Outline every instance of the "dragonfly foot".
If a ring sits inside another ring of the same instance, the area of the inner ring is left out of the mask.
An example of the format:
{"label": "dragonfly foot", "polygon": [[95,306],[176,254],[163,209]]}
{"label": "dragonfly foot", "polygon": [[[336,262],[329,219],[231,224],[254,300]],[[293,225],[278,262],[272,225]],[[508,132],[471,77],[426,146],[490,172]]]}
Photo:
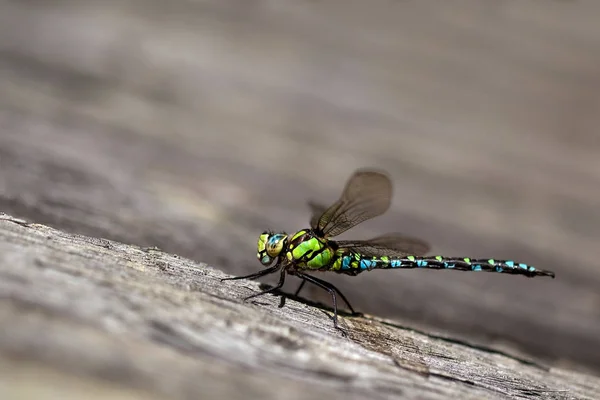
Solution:
{"label": "dragonfly foot", "polygon": [[285,295],[281,295],[280,304],[279,302],[278,308],[283,308],[285,305],[286,301],[286,297]]}
{"label": "dragonfly foot", "polygon": [[337,325],[334,325],[334,328],[340,332],[344,338],[347,338],[348,336],[348,332],[342,328]]}

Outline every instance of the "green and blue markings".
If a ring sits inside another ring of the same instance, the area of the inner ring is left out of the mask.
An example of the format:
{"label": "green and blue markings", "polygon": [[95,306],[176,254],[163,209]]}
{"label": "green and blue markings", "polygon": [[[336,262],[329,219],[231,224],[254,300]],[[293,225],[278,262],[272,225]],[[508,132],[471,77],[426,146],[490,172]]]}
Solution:
{"label": "green and blue markings", "polygon": [[[414,268],[449,269],[454,269],[462,271],[472,271],[477,272],[482,271],[503,273],[520,273],[522,272],[535,273],[536,268],[527,264],[521,263],[516,263],[511,260],[482,259],[460,258],[438,256],[424,257],[419,257],[410,255],[402,258],[383,257],[364,257],[359,254],[338,253],[338,257],[341,257],[339,272],[350,271],[354,270],[367,271],[375,269]],[[353,260],[359,261],[354,263]]]}

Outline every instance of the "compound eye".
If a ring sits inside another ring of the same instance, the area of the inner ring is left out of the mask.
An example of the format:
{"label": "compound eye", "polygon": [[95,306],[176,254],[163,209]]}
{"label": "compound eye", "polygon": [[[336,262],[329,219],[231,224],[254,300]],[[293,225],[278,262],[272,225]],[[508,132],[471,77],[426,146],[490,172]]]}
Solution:
{"label": "compound eye", "polygon": [[257,254],[257,256],[260,261],[263,265],[267,266],[271,264],[273,260],[272,258],[265,254],[265,255],[261,257],[260,254]]}
{"label": "compound eye", "polygon": [[266,244],[266,251],[269,256],[274,258],[278,256],[282,252],[286,238],[286,235],[280,234],[276,234],[269,237],[269,238]]}

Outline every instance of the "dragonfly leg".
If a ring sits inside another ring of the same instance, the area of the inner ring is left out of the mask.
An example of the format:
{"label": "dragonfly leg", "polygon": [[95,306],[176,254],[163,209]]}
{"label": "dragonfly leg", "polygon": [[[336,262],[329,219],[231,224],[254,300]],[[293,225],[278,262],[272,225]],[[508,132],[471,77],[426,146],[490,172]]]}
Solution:
{"label": "dragonfly leg", "polygon": [[234,277],[230,278],[222,278],[221,281],[233,280],[250,279],[255,279],[275,272],[281,267],[280,263],[277,263],[277,264],[271,267],[262,270],[255,273],[243,276]]}
{"label": "dragonfly leg", "polygon": [[[331,288],[337,292],[353,314],[357,314],[347,299],[344,295],[337,287],[332,284],[321,279],[311,275],[312,280],[314,280],[310,282],[319,285],[317,286]],[[320,285],[316,283],[317,282],[321,283],[320,284]]]}
{"label": "dragonfly leg", "polygon": [[295,272],[296,275],[304,280],[314,284],[322,288],[327,291],[331,296],[333,305],[334,315],[333,320],[334,328],[340,331],[344,335],[342,336],[347,336],[347,333],[343,329],[339,327],[338,322],[337,304],[336,293],[337,290],[334,286],[327,282],[306,274]]}
{"label": "dragonfly leg", "polygon": [[295,297],[298,296],[299,293],[302,289],[306,282],[306,280],[302,280],[301,284],[299,286],[295,292],[294,295]]}
{"label": "dragonfly leg", "polygon": [[271,288],[255,294],[249,296],[243,299],[246,301],[252,298],[264,295],[265,294],[275,291],[279,289],[284,285],[286,273],[286,268],[282,268],[280,273],[280,277],[279,281],[277,285]]}
{"label": "dragonfly leg", "polygon": [[[293,297],[297,297],[299,293],[302,289],[306,282],[306,280],[302,280],[301,284],[299,286],[295,292]],[[278,307],[280,308],[284,307],[286,299],[286,296],[282,294],[280,303]]]}
{"label": "dragonfly leg", "polygon": [[[316,281],[320,281],[321,284],[331,287],[333,289],[337,292],[353,314],[357,314],[347,299],[341,291],[331,283],[327,282],[313,276],[310,276]],[[301,276],[302,282],[299,286],[294,294],[294,297],[297,297],[299,293],[302,289],[307,281],[304,277]],[[282,308],[285,304],[286,298],[282,296],[279,308]],[[322,288],[324,287],[321,285],[317,285]],[[315,282],[310,282],[313,283]]]}

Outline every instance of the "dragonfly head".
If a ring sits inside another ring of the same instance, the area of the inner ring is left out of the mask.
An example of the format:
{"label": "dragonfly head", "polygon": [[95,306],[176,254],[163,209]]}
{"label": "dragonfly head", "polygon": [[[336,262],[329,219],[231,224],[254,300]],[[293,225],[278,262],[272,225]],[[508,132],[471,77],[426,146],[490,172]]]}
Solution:
{"label": "dragonfly head", "polygon": [[274,233],[269,231],[265,231],[259,236],[257,248],[257,257],[263,265],[267,266],[271,264],[275,258],[276,258],[287,249],[288,235],[285,233]]}

